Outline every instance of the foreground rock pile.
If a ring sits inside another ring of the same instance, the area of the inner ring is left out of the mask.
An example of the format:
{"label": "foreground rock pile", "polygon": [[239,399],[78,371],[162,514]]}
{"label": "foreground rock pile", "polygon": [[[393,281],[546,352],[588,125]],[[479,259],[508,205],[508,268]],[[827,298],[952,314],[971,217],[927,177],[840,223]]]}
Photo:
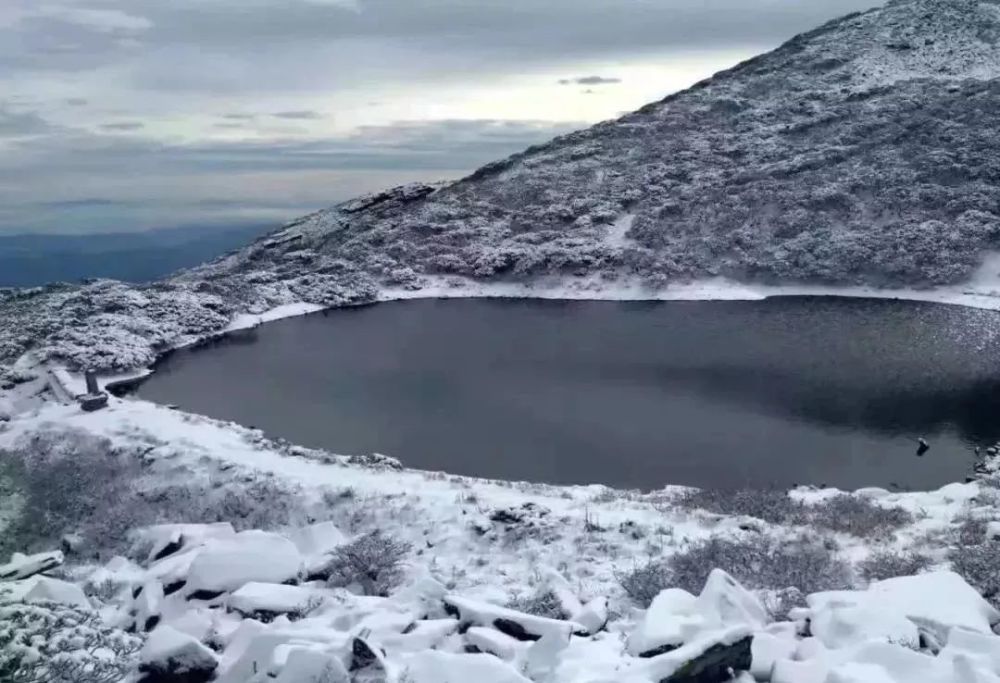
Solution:
{"label": "foreground rock pile", "polygon": [[363,595],[361,575],[352,585],[334,587],[329,578],[333,559],[355,547],[333,524],[326,522],[276,533],[234,530],[229,524],[156,526],[142,531],[145,552],[137,562],[118,556],[103,566],[53,577],[63,559],[59,552],[14,557],[0,572],[9,579],[0,584],[0,669],[9,681],[117,680],[122,671],[141,683],[199,683],[397,681],[410,683],[639,682],[710,683],[734,680],[788,683],[1000,683],[1000,613],[954,572],[938,571],[874,582],[865,590],[816,593],[776,621],[759,599],[722,570],[713,570],[698,596],[674,587],[660,592],[646,609],[617,615],[604,595],[583,600],[556,571],[542,570],[540,579],[554,597],[560,617],[541,616],[452,593],[431,575],[415,576],[387,596]]}

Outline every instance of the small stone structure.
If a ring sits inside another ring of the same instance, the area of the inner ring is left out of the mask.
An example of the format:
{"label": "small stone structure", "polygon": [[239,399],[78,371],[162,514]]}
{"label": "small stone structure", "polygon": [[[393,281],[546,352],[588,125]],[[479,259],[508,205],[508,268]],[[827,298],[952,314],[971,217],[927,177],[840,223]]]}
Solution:
{"label": "small stone structure", "polygon": [[89,412],[98,410],[106,406],[108,402],[108,395],[104,392],[100,390],[95,373],[92,371],[85,371],[85,377],[87,392],[77,397],[82,409]]}

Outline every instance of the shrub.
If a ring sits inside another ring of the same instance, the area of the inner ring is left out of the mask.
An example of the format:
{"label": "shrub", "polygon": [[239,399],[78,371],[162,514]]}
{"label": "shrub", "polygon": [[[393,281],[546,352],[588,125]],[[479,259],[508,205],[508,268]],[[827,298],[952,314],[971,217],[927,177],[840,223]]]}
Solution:
{"label": "shrub", "polygon": [[919,573],[931,565],[931,558],[918,552],[886,552],[875,552],[859,564],[860,573],[868,582],[903,576],[909,576]]}
{"label": "shrub", "polygon": [[108,440],[70,429],[42,432],[0,461],[4,473],[21,499],[18,513],[0,538],[0,558],[14,551],[29,551],[53,547],[66,532],[77,532],[85,539],[84,550],[99,558],[126,550],[132,529],[164,522],[207,523],[229,521],[239,530],[252,528],[271,529],[305,520],[304,504],[299,491],[271,477],[255,473],[223,485],[197,480],[167,486],[146,479],[139,450],[116,450]]}
{"label": "shrub", "polygon": [[676,499],[677,503],[685,507],[698,508],[718,514],[749,516],[774,524],[788,524],[801,523],[803,515],[804,506],[790,497],[787,491],[775,489],[757,490],[746,489],[730,491],[713,489],[695,489],[686,492]]}
{"label": "shrub", "polygon": [[359,583],[366,595],[387,596],[403,579],[405,557],[412,547],[408,543],[395,539],[377,530],[360,537],[335,550],[330,561],[324,569],[323,573],[327,574],[329,586],[344,587]]}
{"label": "shrub", "polygon": [[794,587],[807,594],[818,591],[849,588],[851,584],[851,573],[848,564],[837,557],[834,549],[828,544],[805,537],[782,539],[758,537],[737,539],[714,537],[696,544],[667,558],[666,565],[671,584],[697,594],[702,588],[710,572],[715,568],[723,569],[748,588],[781,590]]}
{"label": "shrub", "polygon": [[11,603],[0,605],[0,680],[7,683],[119,683],[133,670],[142,641],[138,637],[104,625],[97,614],[84,612],[61,605]]}
{"label": "shrub", "polygon": [[507,603],[508,608],[528,614],[555,619],[564,619],[570,616],[564,613],[561,603],[551,590],[543,589],[531,595],[525,596],[516,596]]}
{"label": "shrub", "polygon": [[948,557],[951,562],[953,570],[960,575],[996,608],[1000,609],[1000,542],[996,541],[984,542],[982,536],[978,544],[959,544],[951,550]]}
{"label": "shrub", "polygon": [[615,575],[617,580],[627,594],[635,603],[644,608],[648,607],[654,598],[663,590],[671,587],[671,576],[663,562],[659,560],[651,560],[643,564],[635,566],[631,571]]}
{"label": "shrub", "polygon": [[914,521],[914,517],[910,512],[898,507],[885,507],[863,497],[846,494],[840,494],[809,507],[809,520],[815,526],[864,538],[883,538],[889,536],[898,529]]}

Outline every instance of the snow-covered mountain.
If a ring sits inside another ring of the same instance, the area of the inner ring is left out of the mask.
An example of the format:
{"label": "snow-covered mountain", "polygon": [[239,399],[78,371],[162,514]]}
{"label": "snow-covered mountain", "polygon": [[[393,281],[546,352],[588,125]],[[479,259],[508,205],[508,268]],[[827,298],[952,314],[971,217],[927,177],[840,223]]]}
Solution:
{"label": "snow-covered mountain", "polygon": [[161,349],[224,329],[234,316],[296,303],[330,306],[374,300],[403,291],[430,292],[450,277],[468,285],[554,282],[564,287],[584,286],[598,292],[627,284],[654,298],[665,287],[717,277],[740,283],[809,283],[841,286],[928,287],[964,282],[1000,240],[1000,158],[995,147],[1000,125],[1000,3],[995,0],[893,0],[886,7],[840,18],[691,88],[617,119],[562,137],[484,167],[463,180],[435,186],[407,186],[353,200],[293,222],[233,254],[150,286],[134,287],[105,281],[83,286],[0,293],[0,363],[8,365],[33,346],[40,358],[105,369],[146,365]]}

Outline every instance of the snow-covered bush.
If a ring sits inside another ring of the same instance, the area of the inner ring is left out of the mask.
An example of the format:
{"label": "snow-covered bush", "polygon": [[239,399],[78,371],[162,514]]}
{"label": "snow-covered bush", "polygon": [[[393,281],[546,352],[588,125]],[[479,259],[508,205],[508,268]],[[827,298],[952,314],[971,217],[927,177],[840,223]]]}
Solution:
{"label": "snow-covered bush", "polygon": [[809,519],[811,524],[817,527],[865,538],[874,539],[889,536],[900,528],[915,521],[913,515],[908,511],[898,507],[882,506],[864,497],[847,494],[840,494],[809,507]]}
{"label": "snow-covered bush", "polygon": [[951,550],[948,557],[954,571],[960,575],[993,605],[1000,610],[1000,541],[994,540],[988,541],[982,535],[976,543],[964,544],[958,544]]}
{"label": "snow-covered bush", "polygon": [[744,489],[738,490],[702,489],[693,489],[684,492],[675,502],[684,507],[697,508],[718,514],[733,516],[740,515],[754,517],[773,524],[788,524],[801,523],[805,507],[790,497],[786,489],[761,490]]}
{"label": "snow-covered bush", "polygon": [[793,587],[805,593],[848,588],[853,583],[849,565],[838,557],[832,545],[806,537],[792,538],[773,538],[754,535],[739,539],[716,537],[700,542],[667,558],[666,569],[672,586],[698,593],[713,568],[721,568],[749,588],[780,590]]}
{"label": "snow-covered bush", "polygon": [[0,605],[0,681],[7,683],[119,683],[134,669],[142,642],[140,638],[104,625],[96,613],[89,613],[62,605],[10,603]]}
{"label": "snow-covered bush", "polygon": [[651,602],[662,590],[672,587],[672,577],[665,564],[662,560],[650,560],[636,566],[628,571],[617,574],[618,581],[628,596],[638,605],[643,608],[648,607]]}
{"label": "snow-covered bush", "polygon": [[914,575],[929,567],[932,563],[931,558],[921,553],[913,551],[901,552],[884,551],[874,553],[859,564],[858,568],[863,578],[868,581],[873,581],[902,576]]}
{"label": "snow-covered bush", "polygon": [[3,455],[2,463],[8,477],[13,480],[22,500],[18,515],[0,539],[0,556],[18,550],[29,550],[49,545],[63,534],[100,517],[120,502],[132,499],[131,485],[141,470],[138,460],[128,453],[117,452],[108,440],[84,432],[44,431],[36,434],[17,452]]}
{"label": "snow-covered bush", "polygon": [[564,611],[562,604],[556,595],[549,589],[542,589],[526,595],[517,595],[510,600],[505,607],[528,614],[555,619],[564,619],[570,617]]}
{"label": "snow-covered bush", "polygon": [[411,548],[409,544],[385,534],[380,530],[375,530],[335,550],[330,561],[323,569],[321,573],[329,575],[328,582],[331,586],[346,587],[356,584],[360,586],[366,595],[385,596],[403,580],[406,557]]}
{"label": "snow-covered bush", "polygon": [[6,475],[21,500],[16,516],[0,538],[0,556],[54,546],[65,533],[78,533],[84,540],[82,547],[97,557],[127,551],[133,529],[160,523],[197,523],[230,522],[239,530],[258,528],[268,530],[305,520],[306,512],[301,492],[264,474],[252,474],[223,484],[194,478],[172,484],[148,476],[143,464],[143,447],[117,448],[109,441],[75,429],[41,431],[20,445],[15,452],[0,456],[0,480]]}

